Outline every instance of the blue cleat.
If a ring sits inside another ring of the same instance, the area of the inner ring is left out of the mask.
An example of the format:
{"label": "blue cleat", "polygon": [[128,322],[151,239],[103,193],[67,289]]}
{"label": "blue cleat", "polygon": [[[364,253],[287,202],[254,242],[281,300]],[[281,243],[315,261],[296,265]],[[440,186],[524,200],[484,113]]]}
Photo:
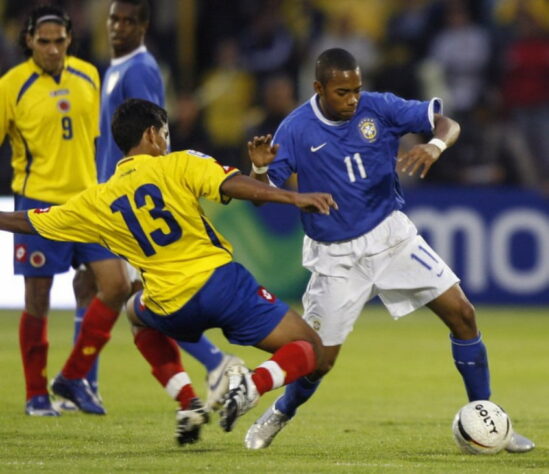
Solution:
{"label": "blue cleat", "polygon": [[82,411],[89,414],[104,415],[106,412],[101,402],[91,389],[87,380],[85,379],[68,379],[60,374],[54,378],[51,387],[52,391],[56,395],[72,402]]}
{"label": "blue cleat", "polygon": [[60,416],[60,413],[52,407],[50,400],[48,395],[39,395],[32,397],[26,402],[25,411],[26,414],[32,416]]}

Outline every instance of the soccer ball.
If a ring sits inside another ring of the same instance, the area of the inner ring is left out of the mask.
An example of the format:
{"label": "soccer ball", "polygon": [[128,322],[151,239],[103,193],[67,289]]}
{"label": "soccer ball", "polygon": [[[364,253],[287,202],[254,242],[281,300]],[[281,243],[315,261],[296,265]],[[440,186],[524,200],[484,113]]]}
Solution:
{"label": "soccer ball", "polygon": [[460,409],[454,418],[452,428],[455,441],[462,452],[470,454],[495,454],[503,450],[510,440],[512,433],[512,424],[510,419],[504,410],[499,406],[492,402],[485,400],[478,400],[469,403]]}

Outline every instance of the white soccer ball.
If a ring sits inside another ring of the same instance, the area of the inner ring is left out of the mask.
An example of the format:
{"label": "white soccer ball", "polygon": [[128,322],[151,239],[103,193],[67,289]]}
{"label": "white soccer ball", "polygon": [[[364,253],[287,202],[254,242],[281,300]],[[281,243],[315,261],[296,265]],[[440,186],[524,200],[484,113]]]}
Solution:
{"label": "white soccer ball", "polygon": [[492,402],[485,400],[478,400],[469,403],[460,409],[454,418],[452,426],[453,435],[456,442],[459,447],[464,453],[473,454],[495,454],[503,450],[510,440],[512,433],[512,424],[510,419],[504,410],[499,406]]}

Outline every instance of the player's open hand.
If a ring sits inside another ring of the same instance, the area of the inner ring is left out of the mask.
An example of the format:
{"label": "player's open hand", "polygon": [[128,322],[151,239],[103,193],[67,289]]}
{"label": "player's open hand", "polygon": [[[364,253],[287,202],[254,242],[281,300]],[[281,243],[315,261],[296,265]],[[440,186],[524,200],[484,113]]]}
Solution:
{"label": "player's open hand", "polygon": [[329,215],[331,209],[337,210],[338,206],[330,194],[326,193],[296,193],[296,198],[294,204],[302,210],[306,212],[317,212],[322,214]]}
{"label": "player's open hand", "polygon": [[441,153],[440,149],[435,145],[427,143],[415,145],[412,149],[398,157],[397,162],[398,170],[411,176],[419,172],[420,172],[420,178],[424,178],[433,164],[439,157]]}
{"label": "player's open hand", "polygon": [[257,167],[261,167],[269,165],[274,159],[280,145],[272,145],[272,134],[267,135],[259,136],[260,137],[254,136],[252,140],[247,143],[249,156],[253,164]]}

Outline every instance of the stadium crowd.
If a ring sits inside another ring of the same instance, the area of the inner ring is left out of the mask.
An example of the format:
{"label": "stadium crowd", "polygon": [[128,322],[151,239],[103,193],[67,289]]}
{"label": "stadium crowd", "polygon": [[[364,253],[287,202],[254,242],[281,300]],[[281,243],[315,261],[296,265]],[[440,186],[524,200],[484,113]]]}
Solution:
{"label": "stadium crowd", "polygon": [[[155,0],[152,5],[152,19],[146,43],[161,65],[167,86],[167,104],[172,120],[170,128],[173,149],[195,148],[209,152],[225,164],[237,166],[246,171],[249,167],[244,144],[254,135],[273,132],[282,118],[299,103],[311,96],[312,58],[328,47],[342,47],[353,53],[360,63],[366,88],[392,92],[404,98],[443,97],[446,113],[456,118],[462,126],[461,138],[426,179],[429,183],[472,185],[513,185],[527,187],[549,193],[549,134],[545,133],[549,118],[549,5],[543,0],[246,0]],[[66,0],[57,2],[67,9],[73,21],[75,44],[72,53],[92,63],[103,73],[110,63],[106,27],[109,0]],[[0,75],[23,59],[17,40],[23,19],[39,1],[11,2],[0,0]],[[8,194],[11,177],[8,149],[5,142],[0,151],[0,194]],[[401,142],[404,149],[413,145],[417,139],[409,135]]]}

